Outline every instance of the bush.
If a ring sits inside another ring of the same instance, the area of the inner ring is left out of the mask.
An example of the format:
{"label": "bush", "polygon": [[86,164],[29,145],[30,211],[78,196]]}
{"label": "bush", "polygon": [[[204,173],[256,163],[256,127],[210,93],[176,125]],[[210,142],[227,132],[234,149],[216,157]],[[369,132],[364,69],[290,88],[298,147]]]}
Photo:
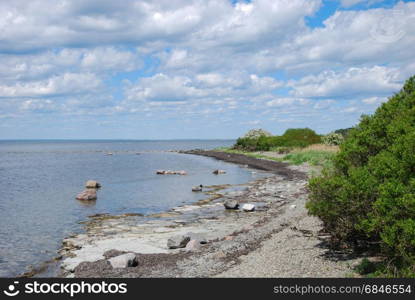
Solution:
{"label": "bush", "polygon": [[312,130],[307,128],[303,129],[289,129],[281,136],[270,136],[262,135],[258,137],[254,138],[245,137],[239,138],[234,146],[234,149],[249,151],[269,151],[274,148],[279,147],[305,147],[311,144],[318,143],[321,141],[321,137]]}
{"label": "bush", "polygon": [[322,142],[326,145],[333,146],[337,146],[341,144],[344,140],[343,136],[340,134],[336,133],[332,132],[334,133],[330,133],[322,137]]}
{"label": "bush", "polygon": [[249,130],[243,137],[243,138],[247,138],[254,139],[262,137],[268,137],[273,136],[269,132],[262,129],[251,129],[253,130]]}
{"label": "bush", "polygon": [[333,158],[333,169],[325,168],[322,176],[310,180],[310,200],[307,205],[310,213],[321,218],[327,231],[331,233],[335,242],[362,247],[378,245],[378,250],[388,258],[389,271],[393,274],[399,276],[415,275],[415,161],[414,157],[415,149],[415,76],[407,81],[402,90],[379,107],[373,116],[363,116],[358,126],[350,131],[349,136],[340,147],[340,152]]}

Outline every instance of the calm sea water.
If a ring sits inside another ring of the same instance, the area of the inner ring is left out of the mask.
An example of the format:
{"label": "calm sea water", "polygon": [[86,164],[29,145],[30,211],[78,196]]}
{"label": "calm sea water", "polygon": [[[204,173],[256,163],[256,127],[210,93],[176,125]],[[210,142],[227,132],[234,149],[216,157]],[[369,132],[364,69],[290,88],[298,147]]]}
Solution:
{"label": "calm sea water", "polygon": [[[88,215],[99,213],[121,214],[130,212],[147,214],[165,211],[176,206],[194,202],[204,196],[190,191],[192,186],[201,184],[208,185],[226,183],[233,184],[247,182],[253,178],[250,171],[241,167],[205,157],[164,152],[166,150],[193,149],[197,148],[208,149],[231,145],[233,141],[211,141],[0,141],[0,277],[17,275],[26,270],[29,265],[35,265],[54,257],[63,237],[83,230],[79,222],[85,220]],[[74,199],[76,195],[83,190],[85,181],[89,179],[98,180],[103,186],[98,192],[98,200],[88,206]],[[186,170],[189,176],[162,176],[154,174],[157,169]],[[227,175],[217,176],[212,174],[213,169],[227,169]],[[104,154],[108,152],[113,152],[112,157]]]}

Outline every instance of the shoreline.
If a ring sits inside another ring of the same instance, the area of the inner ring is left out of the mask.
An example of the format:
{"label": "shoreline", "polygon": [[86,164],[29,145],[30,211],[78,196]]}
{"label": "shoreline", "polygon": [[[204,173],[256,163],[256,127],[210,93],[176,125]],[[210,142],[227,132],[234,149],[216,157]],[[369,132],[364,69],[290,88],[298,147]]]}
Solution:
{"label": "shoreline", "polygon": [[[201,155],[265,171],[268,176],[240,185],[244,190],[231,190],[237,187],[227,185],[212,187],[213,196],[193,204],[174,208],[167,212],[151,216],[96,216],[85,222],[85,233],[72,236],[65,239],[59,253],[62,257],[60,265],[62,269],[59,276],[64,277],[238,277],[286,277],[284,273],[279,276],[268,272],[259,275],[249,271],[247,275],[235,270],[244,266],[246,257],[252,256],[277,235],[286,234],[287,230],[304,234],[305,242],[309,242],[311,237],[322,243],[328,238],[320,235],[317,220],[307,216],[304,206],[307,196],[306,188],[308,167],[295,167],[284,163],[216,151],[191,150],[178,152],[188,154]],[[194,251],[186,251],[182,249],[168,249],[166,243],[169,237],[186,234],[190,232],[203,236],[207,243]],[[129,252],[135,253],[139,266],[113,269],[107,259]],[[338,262],[328,260],[332,272],[310,274],[303,271],[296,276],[328,276],[341,277],[352,270],[346,266],[338,267]],[[227,199],[233,199],[241,203],[254,203],[257,208],[255,212],[231,211],[224,209],[223,202]],[[311,218],[313,228],[298,228],[299,224],[307,218]],[[320,248],[324,253],[332,250]],[[348,259],[347,263],[353,263],[353,259]],[[252,261],[260,261],[253,256]]]}

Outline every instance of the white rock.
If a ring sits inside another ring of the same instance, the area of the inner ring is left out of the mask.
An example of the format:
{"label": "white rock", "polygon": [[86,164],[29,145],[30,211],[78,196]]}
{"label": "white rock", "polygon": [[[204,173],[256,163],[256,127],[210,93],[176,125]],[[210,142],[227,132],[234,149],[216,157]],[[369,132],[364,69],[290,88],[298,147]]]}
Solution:
{"label": "white rock", "polygon": [[242,210],[247,212],[251,212],[255,210],[255,205],[253,204],[245,204],[242,206]]}
{"label": "white rock", "polygon": [[136,259],[136,255],[133,253],[127,253],[108,259],[113,268],[123,268],[135,266],[137,262]]}
{"label": "white rock", "polygon": [[296,207],[296,205],[294,204],[292,205],[290,205],[290,209],[295,209]]}
{"label": "white rock", "polygon": [[186,251],[195,251],[199,250],[201,246],[200,247],[200,242],[197,240],[190,240],[187,244],[185,248]]}

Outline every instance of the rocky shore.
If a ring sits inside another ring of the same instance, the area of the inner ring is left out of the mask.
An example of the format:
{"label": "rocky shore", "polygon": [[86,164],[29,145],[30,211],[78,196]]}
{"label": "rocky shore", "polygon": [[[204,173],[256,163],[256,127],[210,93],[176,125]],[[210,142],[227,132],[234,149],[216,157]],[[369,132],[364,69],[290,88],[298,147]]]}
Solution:
{"label": "rocky shore", "polygon": [[[206,199],[194,204],[175,208],[168,212],[149,216],[133,215],[123,215],[119,216],[101,215],[92,216],[85,223],[85,233],[72,236],[65,239],[62,246],[61,276],[66,277],[321,277],[344,277],[352,273],[352,267],[358,260],[343,253],[335,253],[325,246],[328,238],[322,231],[318,219],[308,216],[305,207],[307,196],[307,182],[308,174],[311,170],[309,166],[294,167],[284,163],[253,158],[242,155],[213,151],[193,150],[184,153],[207,156],[261,170],[258,179],[243,185],[235,186],[228,185],[204,187]],[[225,209],[224,205],[226,201],[235,201],[241,206],[248,203],[256,206],[254,211],[246,211],[239,209]],[[181,242],[180,237],[187,239]]]}

